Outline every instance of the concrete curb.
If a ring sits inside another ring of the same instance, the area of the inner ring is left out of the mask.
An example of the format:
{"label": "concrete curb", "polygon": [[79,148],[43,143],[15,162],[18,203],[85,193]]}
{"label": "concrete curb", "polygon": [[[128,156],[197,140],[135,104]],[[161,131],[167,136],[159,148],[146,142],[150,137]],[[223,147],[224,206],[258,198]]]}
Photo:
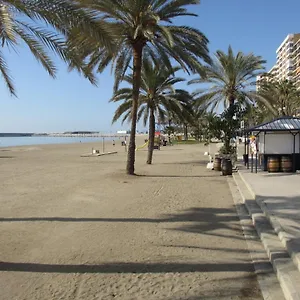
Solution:
{"label": "concrete curb", "polygon": [[271,224],[278,236],[283,245],[287,250],[292,259],[299,271],[300,273],[300,244],[294,241],[294,236],[291,235],[287,233],[281,225],[280,223],[275,216],[270,213],[266,205],[263,200],[256,196],[251,186],[247,182],[242,174],[239,171],[239,174],[241,178],[247,187],[249,191],[260,207]]}
{"label": "concrete curb", "polygon": [[234,202],[236,209],[242,228],[245,240],[247,244],[248,250],[252,260],[257,278],[264,300],[280,300],[284,299],[284,296],[282,290],[274,272],[271,264],[263,246],[259,238],[253,225],[252,221],[242,200],[240,192],[233,178],[229,176],[227,179],[229,186]]}
{"label": "concrete curb", "polygon": [[300,300],[300,275],[299,271],[292,260],[269,221],[258,204],[255,198],[249,189],[249,185],[246,184],[240,174],[234,174],[233,177],[239,190],[257,232],[267,253],[270,262],[271,262],[282,289],[285,299],[290,300]]}

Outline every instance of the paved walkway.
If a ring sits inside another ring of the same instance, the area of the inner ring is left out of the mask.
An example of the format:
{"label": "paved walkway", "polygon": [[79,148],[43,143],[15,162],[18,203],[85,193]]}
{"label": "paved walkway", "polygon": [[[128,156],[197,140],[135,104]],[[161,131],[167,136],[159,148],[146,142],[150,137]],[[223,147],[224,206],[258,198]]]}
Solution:
{"label": "paved walkway", "polygon": [[240,172],[245,181],[250,187],[256,196],[256,199],[262,202],[270,215],[278,221],[282,229],[296,241],[300,243],[300,174],[270,173],[260,171],[257,173],[251,173],[251,170],[243,169]]}

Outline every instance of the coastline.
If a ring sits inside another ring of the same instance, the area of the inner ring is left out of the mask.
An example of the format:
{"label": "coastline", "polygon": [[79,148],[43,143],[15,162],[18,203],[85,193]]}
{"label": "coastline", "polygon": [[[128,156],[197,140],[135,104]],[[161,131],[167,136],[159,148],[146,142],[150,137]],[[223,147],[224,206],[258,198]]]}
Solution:
{"label": "coastline", "polygon": [[[46,137],[37,136],[33,137],[17,137],[16,139],[20,141],[21,139],[21,143],[17,145],[5,145],[1,144],[1,137],[0,140],[0,151],[7,149],[18,147],[40,147],[50,145],[61,145],[84,144],[94,144],[92,143],[98,144],[103,142],[103,137],[58,137],[52,136]],[[114,140],[116,144],[121,141],[125,139],[125,136],[105,136],[104,138],[105,144],[108,144]],[[137,134],[136,137],[138,142],[142,138],[147,138],[147,134]],[[14,141],[15,137],[5,137],[9,142]],[[126,135],[126,140],[128,141],[130,135]],[[24,141],[22,145],[22,140],[26,140]],[[34,139],[33,143],[30,142]],[[43,141],[41,144],[41,140]],[[2,142],[3,144],[3,137]]]}

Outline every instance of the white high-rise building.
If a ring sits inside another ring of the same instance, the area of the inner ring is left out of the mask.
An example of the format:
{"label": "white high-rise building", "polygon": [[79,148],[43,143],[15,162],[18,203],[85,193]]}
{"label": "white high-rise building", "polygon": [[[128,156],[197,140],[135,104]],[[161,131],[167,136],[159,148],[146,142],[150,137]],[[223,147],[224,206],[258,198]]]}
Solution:
{"label": "white high-rise building", "polygon": [[300,32],[295,34],[289,34],[284,40],[281,44],[276,51],[276,63],[269,72],[263,75],[257,77],[257,88],[259,88],[259,81],[266,77],[267,81],[269,78],[273,78],[279,81],[287,79],[288,80],[293,80],[300,85]]}
{"label": "white high-rise building", "polygon": [[296,63],[295,51],[295,47],[300,38],[300,34],[299,33],[297,34],[289,34],[282,43],[279,47],[276,52],[277,56],[276,67],[277,65],[277,76],[276,76],[278,80],[285,80],[283,79],[293,80],[294,78],[295,69]]}

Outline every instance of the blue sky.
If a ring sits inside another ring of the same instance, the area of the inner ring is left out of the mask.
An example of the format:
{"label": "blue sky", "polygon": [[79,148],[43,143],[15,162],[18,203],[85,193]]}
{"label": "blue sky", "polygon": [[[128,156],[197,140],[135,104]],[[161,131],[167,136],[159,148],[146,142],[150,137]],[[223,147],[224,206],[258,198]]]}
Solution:
{"label": "blue sky", "polygon": [[[73,130],[93,130],[107,132],[113,132],[119,129],[129,129],[129,125],[122,126],[118,123],[111,127],[111,120],[116,106],[108,101],[112,95],[113,77],[110,73],[110,69],[99,75],[99,87],[94,87],[86,80],[75,72],[68,73],[65,65],[58,61],[57,63],[59,70],[56,81],[50,78],[44,70],[35,60],[26,48],[19,48],[18,54],[6,52],[6,56],[17,90],[18,98],[11,97],[2,80],[0,80],[0,132],[57,132]],[[275,51],[288,33],[300,32],[299,16],[300,0],[273,1],[269,0],[202,0],[202,4],[192,9],[199,14],[199,18],[181,18],[179,23],[184,23],[199,29],[207,36],[210,41],[209,47],[210,53],[214,53],[217,49],[226,50],[230,43],[235,51],[252,52],[257,55],[261,55],[267,61],[266,68],[270,70],[276,59]]]}

